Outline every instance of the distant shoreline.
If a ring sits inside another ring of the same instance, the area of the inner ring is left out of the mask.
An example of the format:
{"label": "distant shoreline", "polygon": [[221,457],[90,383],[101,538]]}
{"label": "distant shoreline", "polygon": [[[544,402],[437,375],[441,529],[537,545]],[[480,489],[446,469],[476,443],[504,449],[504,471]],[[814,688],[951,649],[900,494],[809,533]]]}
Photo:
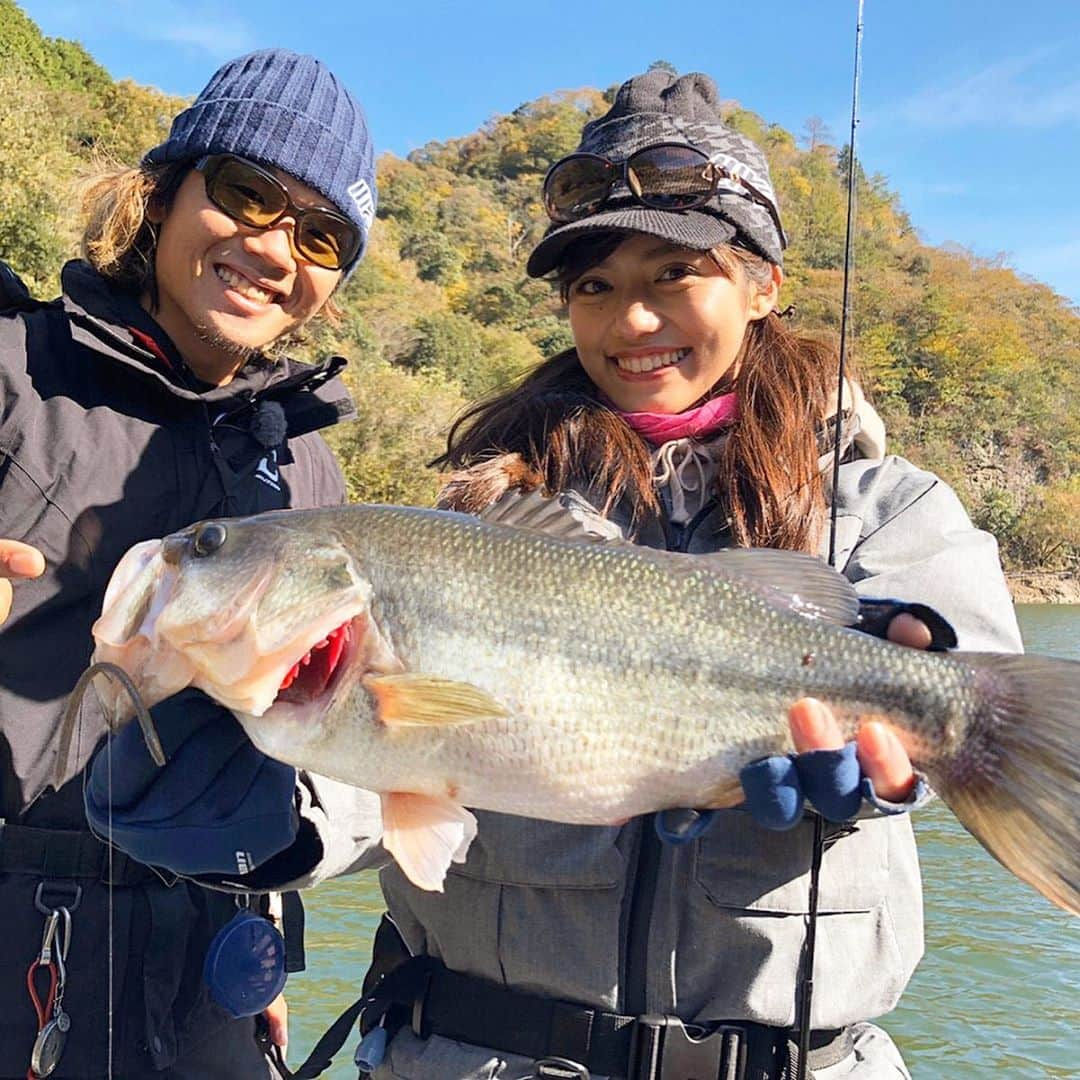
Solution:
{"label": "distant shoreline", "polygon": [[1014,603],[1047,603],[1080,604],[1080,576],[1074,571],[1026,571],[1005,575]]}

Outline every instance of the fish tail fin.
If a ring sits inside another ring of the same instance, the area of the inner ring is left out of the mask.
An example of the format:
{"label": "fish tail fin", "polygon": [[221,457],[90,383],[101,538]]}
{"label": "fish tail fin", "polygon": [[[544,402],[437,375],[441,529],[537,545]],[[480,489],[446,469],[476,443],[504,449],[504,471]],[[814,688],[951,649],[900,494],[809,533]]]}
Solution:
{"label": "fish tail fin", "polygon": [[1080,662],[1034,656],[969,653],[955,653],[952,657],[976,670],[976,687],[980,700],[976,716],[955,756],[928,770],[933,787],[959,819],[995,858],[1058,906],[1074,914],[1080,914]]}

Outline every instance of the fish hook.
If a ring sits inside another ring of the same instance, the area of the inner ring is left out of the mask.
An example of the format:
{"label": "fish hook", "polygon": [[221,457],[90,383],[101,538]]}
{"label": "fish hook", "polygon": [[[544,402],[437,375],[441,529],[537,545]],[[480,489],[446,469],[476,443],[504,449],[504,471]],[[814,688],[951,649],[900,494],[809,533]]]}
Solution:
{"label": "fish hook", "polygon": [[102,674],[118,682],[129,695],[149,754],[158,767],[164,766],[167,759],[152,718],[130,676],[114,663],[102,661],[91,664],[80,676],[72,691],[60,725],[59,742],[54,777],[54,785],[58,790],[64,781],[69,759],[78,715],[84,695],[94,676]]}

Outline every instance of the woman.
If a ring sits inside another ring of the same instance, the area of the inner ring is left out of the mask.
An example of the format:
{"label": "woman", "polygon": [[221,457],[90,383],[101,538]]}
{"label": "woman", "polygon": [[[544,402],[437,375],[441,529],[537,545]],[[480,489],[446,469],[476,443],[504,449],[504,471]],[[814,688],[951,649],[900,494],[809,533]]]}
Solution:
{"label": "woman", "polygon": [[[350,414],[349,397],[336,376],[340,360],[315,366],[291,362],[280,353],[287,338],[320,312],[363,253],[373,214],[374,156],[363,113],[349,91],[317,59],[269,49],[227,62],[139,167],[102,178],[89,190],[83,260],[64,266],[62,297],[49,304],[32,301],[11,273],[0,275],[0,537],[0,596],[0,622],[14,605],[0,632],[0,723],[3,733],[0,894],[7,927],[0,950],[0,1075],[68,1077],[266,1077],[268,1065],[255,1039],[253,1018],[235,1019],[208,997],[201,967],[213,935],[236,915],[236,901],[115,855],[89,832],[83,810],[83,766],[106,728],[93,694],[82,703],[79,744],[65,783],[53,790],[60,717],[92,650],[91,628],[112,570],[129,546],[205,517],[341,503],[345,493],[340,471],[318,431]],[[41,942],[63,908],[72,914],[62,1005],[71,1027],[48,1041],[39,1031],[58,1018],[48,1006],[50,967]],[[288,799],[295,785],[292,769],[260,767],[260,775],[280,777]],[[283,1018],[277,1011],[273,1035],[284,1042]]]}
{"label": "woman", "polygon": [[[884,457],[881,424],[853,382],[844,401],[839,488],[829,492],[834,354],[788,330],[777,310],[784,239],[764,157],[752,143],[723,125],[711,81],[654,71],[623,84],[609,113],[586,127],[579,152],[550,169],[544,196],[553,224],[528,261],[531,275],[557,274],[567,303],[576,348],[545,363],[518,387],[474,408],[455,428],[442,463],[456,469],[441,497],[444,506],[478,512],[510,488],[542,486],[565,494],[602,529],[616,529],[638,543],[697,554],[736,543],[825,551],[830,498],[838,510],[837,564],[865,596],[907,596],[939,607],[967,648],[1017,649],[1020,641],[991,537],[975,531],[950,490],[901,459]],[[807,1001],[804,958],[814,826],[801,801],[781,798],[792,772],[771,760],[743,771],[748,805],[720,812],[707,830],[679,814],[604,827],[571,826],[482,812],[467,862],[450,870],[443,895],[416,889],[392,862],[380,876],[390,916],[377,935],[370,985],[386,975],[364,1013],[364,1058],[374,1078],[701,1077],[778,1078],[792,1075],[800,1006]],[[871,800],[825,829],[808,1063],[817,1080],[907,1077],[895,1045],[869,1019],[892,1009],[922,954],[921,897],[916,853],[906,815],[921,793],[904,751],[881,727],[867,724],[857,746]],[[310,777],[317,798],[299,802],[302,824],[293,842],[261,870],[270,884],[310,884],[353,858],[352,868],[379,863],[373,798],[340,795],[339,809]],[[796,748],[826,750],[826,772],[849,753],[824,707],[805,700],[791,710]],[[888,635],[916,646],[932,642],[930,627],[906,614],[889,621]],[[146,759],[135,730],[120,735],[131,763]],[[147,793],[168,779],[144,767]]]}
{"label": "woman", "polygon": [[[827,553],[836,358],[832,350],[791,332],[777,310],[784,239],[765,160],[756,146],[720,122],[715,88],[707,78],[654,71],[623,84],[609,113],[586,127],[578,153],[552,166],[543,192],[553,224],[528,261],[530,275],[555,274],[567,304],[575,348],[544,363],[518,387],[474,408],[456,425],[442,463],[458,470],[443,493],[443,505],[476,511],[512,485],[574,491],[638,543],[697,553],[736,543]],[[753,1076],[781,1075],[784,1039],[768,1065],[756,1025],[783,1031],[794,1026],[807,910],[811,823],[770,835],[742,808],[720,813],[702,838],[680,847],[662,846],[648,821],[611,829],[585,829],[485,817],[477,833],[486,857],[466,864],[442,898],[420,894],[392,867],[382,877],[390,912],[411,952],[436,952],[448,968],[557,1000],[583,1002],[622,1014],[661,1013],[710,1027],[749,1022]],[[904,596],[932,603],[952,621],[966,647],[1016,649],[1020,643],[992,539],[973,529],[952,493],[933,477],[884,454],[882,424],[853,383],[844,410],[836,562],[863,594]],[[830,827],[822,874],[812,1025],[821,1054],[810,1062],[816,1076],[893,1077],[907,1074],[887,1035],[865,1021],[892,1009],[922,952],[918,866],[908,820],[867,804],[856,826]],[[397,1076],[433,1076],[441,1052],[450,1076],[481,1075],[461,1039],[483,1043],[484,1020],[467,1029],[454,1019],[451,1039],[400,1034],[389,1052]],[[902,804],[912,791],[911,764],[883,730],[867,724],[860,736],[862,766],[893,804]],[[792,713],[796,747],[841,745],[820,706],[804,701]],[[929,643],[925,624],[895,622],[891,633],[916,645]],[[576,1060],[571,1037],[548,1052]],[[458,927],[463,912],[473,913],[467,931]]]}

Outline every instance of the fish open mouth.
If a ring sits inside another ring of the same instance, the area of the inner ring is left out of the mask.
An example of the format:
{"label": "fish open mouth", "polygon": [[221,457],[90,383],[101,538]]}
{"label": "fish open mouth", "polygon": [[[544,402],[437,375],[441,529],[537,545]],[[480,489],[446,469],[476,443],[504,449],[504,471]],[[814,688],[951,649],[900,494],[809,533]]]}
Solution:
{"label": "fish open mouth", "polygon": [[274,703],[309,704],[325,694],[335,680],[335,676],[343,666],[343,661],[354,651],[348,647],[358,638],[358,629],[353,624],[353,620],[349,620],[330,632],[326,637],[312,646],[293,666],[284,676]]}

